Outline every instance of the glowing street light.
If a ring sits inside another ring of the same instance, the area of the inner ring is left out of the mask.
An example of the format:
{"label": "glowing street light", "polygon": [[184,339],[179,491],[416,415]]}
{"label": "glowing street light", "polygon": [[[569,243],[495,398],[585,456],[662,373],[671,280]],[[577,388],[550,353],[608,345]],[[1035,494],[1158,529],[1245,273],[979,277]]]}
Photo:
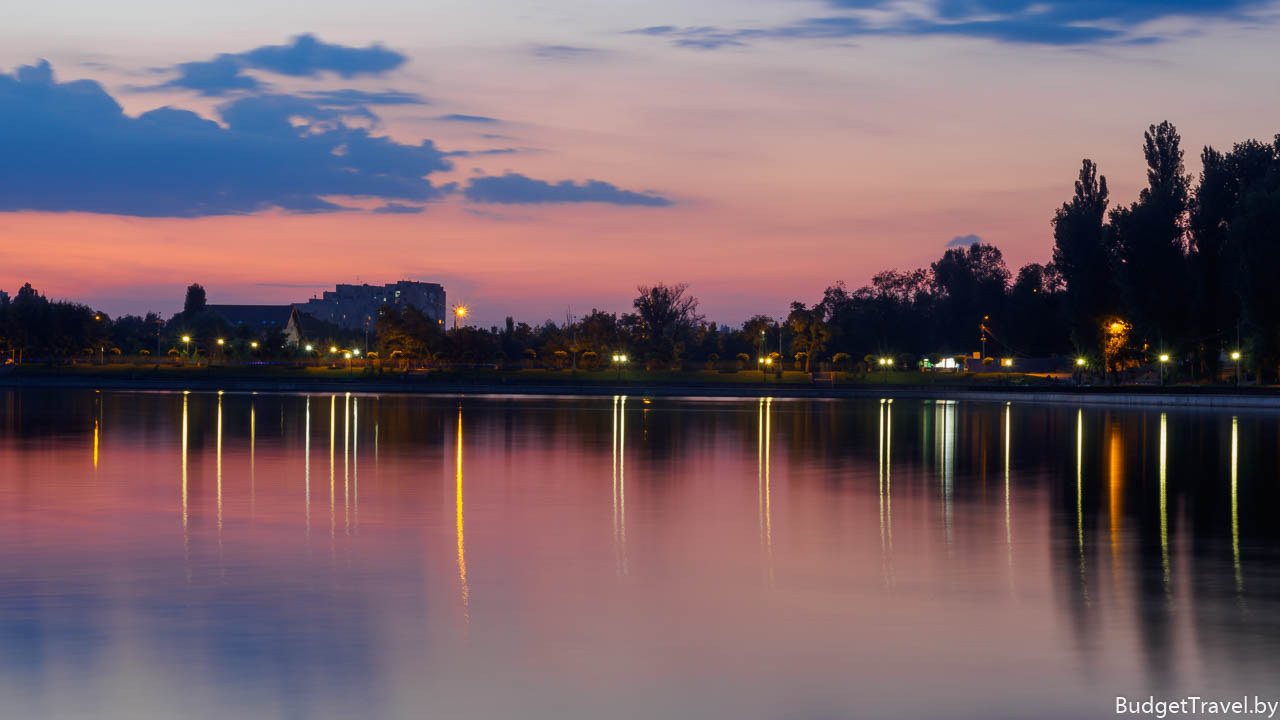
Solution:
{"label": "glowing street light", "polygon": [[624,353],[614,353],[612,356],[612,360],[615,366],[617,373],[617,379],[620,380],[621,367],[628,362],[628,356]]}
{"label": "glowing street light", "polygon": [[1002,366],[1008,368],[1013,366],[1013,358],[1003,358],[1001,362]]}
{"label": "glowing street light", "polygon": [[251,341],[250,346],[251,348],[256,349],[259,347],[259,343],[256,341]]}
{"label": "glowing street light", "polygon": [[358,349],[354,349],[350,352],[353,356],[358,357],[360,356],[360,350]]}
{"label": "glowing street light", "polygon": [[1236,376],[1235,381],[1236,387],[1240,385],[1241,364],[1240,361],[1242,357],[1242,353],[1237,350],[1230,353],[1230,357],[1235,365],[1235,374]]}
{"label": "glowing street light", "polygon": [[311,353],[314,349],[312,344],[308,344],[304,346],[307,353]]}
{"label": "glowing street light", "polygon": [[335,354],[338,352],[338,348],[335,346],[331,346],[329,350],[330,354]]}
{"label": "glowing street light", "polygon": [[464,305],[459,305],[454,307],[454,330],[458,330],[459,320],[467,316],[469,311],[468,307]]}
{"label": "glowing street light", "polygon": [[1082,357],[1078,357],[1075,362],[1076,366],[1080,367],[1084,367],[1087,363],[1086,359]]}
{"label": "glowing street light", "polygon": [[218,338],[216,342],[218,344],[217,345],[221,346],[225,345],[225,340],[222,338]]}
{"label": "glowing street light", "polygon": [[1165,367],[1170,360],[1170,356],[1166,353],[1161,353],[1158,357],[1160,362],[1161,374],[1161,385],[1165,385]]}

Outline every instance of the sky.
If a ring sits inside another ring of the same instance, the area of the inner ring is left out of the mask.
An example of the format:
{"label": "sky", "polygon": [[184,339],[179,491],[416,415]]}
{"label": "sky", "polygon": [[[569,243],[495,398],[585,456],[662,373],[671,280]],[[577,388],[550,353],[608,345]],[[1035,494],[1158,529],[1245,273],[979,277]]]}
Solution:
{"label": "sky", "polygon": [[1068,198],[1082,157],[1097,160],[1117,202],[1130,202],[1144,181],[1141,132],[1166,118],[1179,126],[1193,174],[1200,149],[1280,133],[1280,2],[1236,0],[784,0],[463,2],[223,0],[217,3],[63,0],[57,3],[7,3],[0,10],[0,290],[30,282],[51,297],[77,300],[112,314],[178,311],[186,284],[203,283],[211,303],[285,303],[305,300],[340,282],[439,281],[481,326],[500,324],[507,314],[532,323],[629,308],[638,284],[687,282],[709,320],[736,323],[758,313],[783,317],[791,300],[813,303],[837,280],[857,288],[879,270],[925,266],[951,246],[980,240],[1000,246],[1010,267],[1050,260],[1052,211]]}

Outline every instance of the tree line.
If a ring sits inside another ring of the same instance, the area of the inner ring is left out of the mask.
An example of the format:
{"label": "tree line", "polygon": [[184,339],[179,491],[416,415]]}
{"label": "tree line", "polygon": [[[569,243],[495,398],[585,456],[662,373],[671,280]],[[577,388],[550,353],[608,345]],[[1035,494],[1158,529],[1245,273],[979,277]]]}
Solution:
{"label": "tree line", "polygon": [[[982,242],[948,249],[926,268],[885,270],[855,290],[838,281],[811,304],[794,301],[785,317],[757,315],[734,327],[706,321],[686,284],[639,286],[630,313],[590,312],[587,316],[531,325],[508,317],[502,326],[449,328],[419,308],[384,309],[364,351],[409,362],[593,369],[610,366],[621,353],[633,367],[755,369],[872,368],[877,357],[892,357],[899,368],[985,350],[986,356],[1082,358],[1093,368],[1115,371],[1146,365],[1167,354],[1169,370],[1187,377],[1214,378],[1235,351],[1264,382],[1274,382],[1280,365],[1280,284],[1272,281],[1280,258],[1280,134],[1270,143],[1248,139],[1225,151],[1205,146],[1198,178],[1187,173],[1179,133],[1165,121],[1142,134],[1148,181],[1134,202],[1112,205],[1105,176],[1091,159],[1083,160],[1071,196],[1052,216],[1053,257],[1010,271],[999,248]],[[288,348],[278,330],[255,340],[251,329],[234,328],[205,308],[203,287],[189,288],[183,312],[165,320],[154,314],[113,319],[80,304],[47,300],[27,284],[12,299],[0,292],[0,347],[11,357],[63,358],[98,354],[175,354],[179,335],[190,334],[207,344],[214,335],[232,340],[226,351],[245,353],[252,339],[258,356],[287,358],[302,355],[301,348]],[[310,323],[310,338],[318,347],[364,345],[366,333]]]}

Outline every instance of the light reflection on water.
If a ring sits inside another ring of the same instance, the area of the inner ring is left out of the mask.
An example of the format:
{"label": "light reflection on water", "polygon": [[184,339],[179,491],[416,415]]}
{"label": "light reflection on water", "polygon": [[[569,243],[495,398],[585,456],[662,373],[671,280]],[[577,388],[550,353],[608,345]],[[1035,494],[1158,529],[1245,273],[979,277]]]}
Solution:
{"label": "light reflection on water", "polygon": [[[0,391],[0,694],[13,717],[953,717],[1105,717],[1114,715],[1114,696],[1270,694],[1280,646],[1277,526],[1280,421],[1272,414],[1104,409],[882,398],[868,401],[545,399]],[[328,499],[313,505],[312,451],[328,455]]]}

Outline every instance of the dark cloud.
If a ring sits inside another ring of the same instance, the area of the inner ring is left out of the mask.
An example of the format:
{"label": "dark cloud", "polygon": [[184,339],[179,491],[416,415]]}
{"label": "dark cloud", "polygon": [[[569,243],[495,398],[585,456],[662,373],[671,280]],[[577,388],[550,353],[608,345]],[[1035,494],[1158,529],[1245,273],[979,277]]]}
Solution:
{"label": "dark cloud", "polygon": [[504,155],[522,152],[521,148],[493,148],[495,149],[471,150],[459,150],[446,152],[445,155],[449,157],[468,157],[492,155]]}
{"label": "dark cloud", "polygon": [[326,105],[333,106],[383,105],[425,105],[430,104],[429,100],[415,93],[392,90],[370,92],[351,89],[343,89],[330,91],[315,91],[303,93],[304,96]]}
{"label": "dark cloud", "polygon": [[[982,38],[1000,42],[1060,46],[1106,43],[1148,43],[1163,40],[1159,35],[1143,34],[1140,27],[1143,23],[1178,16],[1248,20],[1248,12],[1264,4],[1258,0],[1180,0],[1173,2],[1150,0],[936,0],[934,15],[928,17],[900,12],[898,0],[827,0],[828,7],[848,14],[809,18],[786,24],[761,28],[681,27],[662,25],[636,29],[628,33],[665,37],[678,46],[700,49],[715,49],[746,45],[758,39],[806,39],[833,40],[877,36],[948,36]],[[874,22],[862,11],[877,10]]]}
{"label": "dark cloud", "polygon": [[435,119],[439,121],[450,122],[486,124],[495,124],[501,121],[492,117],[475,115],[459,114],[455,113],[439,116]]}
{"label": "dark cloud", "polygon": [[363,197],[423,203],[452,190],[431,185],[428,175],[452,168],[447,158],[429,140],[417,145],[402,144],[350,124],[352,119],[375,125],[378,118],[364,106],[334,107],[314,98],[274,95],[244,97],[218,107],[224,126],[189,111],[164,107],[131,118],[97,82],[85,80],[57,83],[47,61],[0,76],[0,151],[6,167],[0,175],[0,211],[33,210],[58,212],[73,211],[156,217],[185,217],[245,213],[274,208],[297,212],[329,212],[345,209],[331,198]]}
{"label": "dark cloud", "polygon": [[560,60],[598,59],[609,54],[608,51],[598,48],[564,45],[537,45],[532,50],[533,54],[538,57],[546,59]]}
{"label": "dark cloud", "polygon": [[371,210],[375,214],[418,214],[423,212],[426,208],[422,206],[405,205],[400,203],[390,202]]}
{"label": "dark cloud", "polygon": [[473,202],[507,204],[546,204],[591,202],[628,206],[662,207],[674,204],[669,199],[652,193],[642,193],[620,189],[607,182],[588,180],[580,184],[568,180],[552,183],[527,177],[516,173],[508,173],[501,176],[488,176],[469,179],[463,195]]}
{"label": "dark cloud", "polygon": [[968,234],[966,235],[953,237],[946,245],[947,248],[960,247],[966,247],[983,242],[982,238],[975,234]]}
{"label": "dark cloud", "polygon": [[210,60],[181,63],[176,66],[177,77],[163,84],[140,89],[180,88],[194,90],[204,95],[219,96],[234,91],[252,91],[265,87],[260,80],[245,74],[244,70],[257,70],[292,77],[313,77],[325,72],[331,72],[346,78],[362,75],[376,75],[385,73],[402,65],[407,57],[377,43],[362,48],[326,43],[309,34],[296,37],[287,45],[265,46],[235,54],[224,53]]}

